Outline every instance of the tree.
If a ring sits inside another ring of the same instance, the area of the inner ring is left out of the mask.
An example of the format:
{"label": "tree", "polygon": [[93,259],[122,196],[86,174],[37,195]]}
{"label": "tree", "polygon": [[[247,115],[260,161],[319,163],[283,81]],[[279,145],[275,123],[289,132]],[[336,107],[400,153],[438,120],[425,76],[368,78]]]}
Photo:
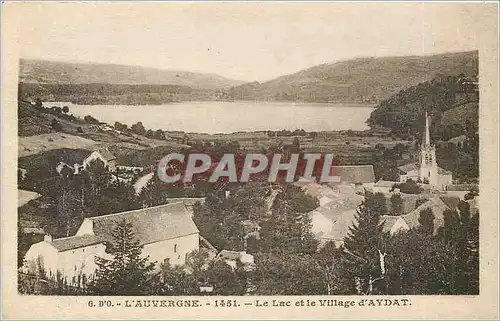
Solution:
{"label": "tree", "polygon": [[52,129],[56,131],[60,131],[62,130],[62,126],[57,119],[54,118],[51,123],[51,125]]}
{"label": "tree", "polygon": [[69,112],[69,107],[67,106],[63,106],[62,108],[62,112],[66,114]]}
{"label": "tree", "polygon": [[146,132],[146,130],[143,125],[142,122],[137,122],[137,123],[131,126],[131,131],[139,135],[144,135]]}
{"label": "tree", "polygon": [[89,115],[87,115],[84,117],[84,121],[88,123],[94,124],[98,124],[100,122],[97,119]]}
{"label": "tree", "polygon": [[132,224],[125,221],[121,220],[112,232],[113,239],[112,243],[107,245],[106,253],[112,256],[112,259],[100,258],[96,258],[96,263],[98,267],[94,278],[89,285],[89,290],[96,295],[119,295],[123,296],[136,295],[149,295],[157,292],[156,288],[158,283],[156,276],[152,273],[156,264],[149,262],[149,257],[142,257],[142,247],[135,238]]}
{"label": "tree", "polygon": [[90,162],[82,173],[83,177],[81,178],[87,178],[92,191],[92,196],[97,197],[101,190],[105,188],[111,179],[111,175],[108,169],[105,165],[99,158]]}
{"label": "tree", "polygon": [[420,198],[416,200],[415,205],[415,209],[416,209],[421,205],[427,202],[429,200],[426,198]]}
{"label": "tree", "polygon": [[432,235],[434,232],[434,219],[435,217],[431,208],[427,208],[420,211],[419,222],[421,228],[423,232]]}
{"label": "tree", "polygon": [[409,178],[406,182],[399,184],[395,184],[393,188],[396,188],[400,189],[401,192],[405,194],[420,194],[422,190],[420,186],[417,183],[410,179]]}
{"label": "tree", "polygon": [[119,131],[126,131],[128,128],[129,127],[125,124],[119,123],[121,122],[116,121],[114,125],[114,128]]}
{"label": "tree", "polygon": [[382,232],[382,226],[380,223],[380,213],[377,207],[372,194],[368,194],[364,202],[357,208],[357,224],[350,227],[348,235],[344,240],[344,244],[346,252],[344,258],[345,269],[351,273],[340,276],[344,278],[352,278],[351,284],[357,284],[357,291],[364,293],[368,293],[381,292],[383,287],[375,282],[384,278],[384,272],[380,261],[380,257],[384,251],[384,236]]}
{"label": "tree", "polygon": [[168,199],[169,195],[165,184],[159,180],[155,172],[154,176],[141,190],[139,196],[139,200],[143,207],[149,207],[156,206],[168,203]]}
{"label": "tree", "polygon": [[387,215],[388,213],[385,195],[382,193],[378,192],[374,194],[373,199],[373,207],[374,205],[376,211],[382,216],[383,215]]}
{"label": "tree", "polygon": [[223,260],[216,260],[211,262],[206,272],[207,278],[208,283],[214,287],[213,294],[218,295],[243,295],[245,292],[245,284],[243,279],[238,276],[232,268]]}
{"label": "tree", "polygon": [[312,256],[295,254],[285,255],[277,255],[274,253],[258,253],[255,258],[256,266],[254,281],[256,287],[255,294],[260,295],[323,295],[327,294],[327,279],[321,266],[316,262]]}
{"label": "tree", "polygon": [[453,294],[458,294],[454,286],[456,277],[455,270],[457,256],[455,248],[441,242],[430,234],[422,232],[422,229],[413,229],[404,233],[399,233],[389,238],[386,246],[387,250],[387,273],[386,277],[387,285],[387,294],[398,295]]}
{"label": "tree", "polygon": [[466,200],[471,200],[475,198],[475,197],[479,195],[479,194],[476,190],[472,189],[466,194],[465,193],[464,200],[468,201]]}
{"label": "tree", "polygon": [[42,101],[38,96],[35,100],[35,106],[39,108],[43,107]]}
{"label": "tree", "polygon": [[163,264],[162,262],[161,267],[161,279],[160,284],[161,284],[159,292],[155,293],[157,295],[196,295],[200,293],[200,288],[198,282],[193,274],[188,274],[182,266],[176,266],[172,267],[169,263]]}
{"label": "tree", "polygon": [[277,194],[272,205],[272,215],[261,223],[260,238],[261,236],[260,246],[261,250],[268,252],[291,253],[309,254],[311,255],[315,253],[319,244],[318,243],[311,231],[312,220],[308,213],[319,206],[318,200],[304,193],[301,189],[294,185],[286,184],[282,188]]}
{"label": "tree", "polygon": [[298,137],[294,137],[293,141],[292,146],[291,152],[294,153],[299,153],[301,149],[300,146],[300,141]]}
{"label": "tree", "polygon": [[94,203],[95,207],[94,212],[100,214],[107,214],[127,211],[141,208],[141,204],[139,201],[134,189],[131,184],[117,180],[113,180],[107,184],[97,196]]}
{"label": "tree", "polygon": [[403,211],[403,202],[400,194],[393,194],[391,197],[390,202],[391,200],[391,215],[396,216],[401,215]]}
{"label": "tree", "polygon": [[185,265],[192,275],[199,276],[205,271],[208,266],[210,255],[209,251],[204,248],[200,248],[199,250],[195,250],[187,254],[186,259]]}
{"label": "tree", "polygon": [[160,140],[164,140],[165,138],[165,134],[163,130],[159,129],[157,129],[154,133],[153,138]]}
{"label": "tree", "polygon": [[148,138],[152,138],[154,137],[154,133],[153,130],[150,129],[146,131],[145,136]]}

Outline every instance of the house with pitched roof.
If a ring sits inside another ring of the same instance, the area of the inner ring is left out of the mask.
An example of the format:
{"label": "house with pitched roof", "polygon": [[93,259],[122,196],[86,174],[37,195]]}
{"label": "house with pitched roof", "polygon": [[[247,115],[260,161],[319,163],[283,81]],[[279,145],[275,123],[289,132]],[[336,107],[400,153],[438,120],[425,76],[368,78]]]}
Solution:
{"label": "house with pitched roof", "polygon": [[46,235],[43,241],[32,245],[25,256],[25,272],[28,273],[36,269],[38,263],[50,274],[54,275],[59,272],[69,280],[83,274],[87,276],[93,275],[96,269],[95,258],[100,257],[106,258],[110,256],[105,252],[106,244],[113,242],[112,232],[119,222],[123,220],[132,223],[135,237],[143,247],[142,256],[149,256],[150,261],[160,263],[169,263],[173,265],[184,265],[187,254],[199,248],[199,231],[192,219],[191,214],[182,201],[159,206],[94,217],[86,218],[74,236],[56,239]]}
{"label": "house with pitched roof", "polygon": [[113,173],[116,169],[116,157],[106,148],[102,148],[92,151],[79,151],[70,155],[72,157],[65,157],[68,159],[62,159],[56,167],[56,171],[60,174],[62,174],[64,169],[70,169],[73,174],[78,174],[81,170],[86,168],[92,161],[99,160]]}
{"label": "house with pitched roof", "polygon": [[436,233],[440,227],[444,225],[444,217],[443,213],[450,208],[439,196],[435,196],[408,213],[400,216],[391,216],[387,215],[381,216],[381,223],[383,226],[383,231],[393,234],[415,228],[420,226],[419,220],[420,216],[420,212],[426,209],[431,209],[434,216],[434,233]]}
{"label": "house with pitched roof", "polygon": [[335,166],[335,165],[331,167],[330,175],[340,177],[340,182],[344,184],[352,184],[356,185],[365,184],[371,184],[375,183],[375,177],[373,167],[373,165],[355,165]]}
{"label": "house with pitched roof", "polygon": [[340,246],[344,243],[344,238],[348,235],[350,227],[356,224],[357,207],[361,204],[364,199],[363,196],[356,194],[339,194],[328,203],[315,209],[309,213],[312,226],[311,231],[315,237],[320,243],[321,246],[330,241],[334,242],[336,246]]}
{"label": "house with pitched roof", "polygon": [[96,150],[92,152],[89,156],[84,159],[82,163],[83,168],[86,168],[92,161],[96,160],[100,160],[103,162],[105,166],[109,168],[110,171],[114,171],[116,168],[116,158],[107,148],[103,148],[103,149]]}

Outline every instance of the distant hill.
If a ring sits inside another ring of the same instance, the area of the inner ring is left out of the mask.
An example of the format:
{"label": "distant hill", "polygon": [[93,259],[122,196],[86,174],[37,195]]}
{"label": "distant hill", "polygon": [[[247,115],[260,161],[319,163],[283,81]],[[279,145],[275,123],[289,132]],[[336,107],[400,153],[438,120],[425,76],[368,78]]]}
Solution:
{"label": "distant hill", "polygon": [[280,77],[263,83],[253,82],[231,88],[229,94],[234,100],[272,100],[318,102],[336,102],[377,103],[387,98],[401,90],[434,78],[439,75],[456,75],[462,73],[469,76],[478,74],[478,51],[451,53],[429,56],[417,56],[366,58],[361,58],[338,62],[319,65],[296,73]]}
{"label": "distant hill", "polygon": [[59,62],[44,60],[20,59],[20,65],[19,82],[25,83],[46,84],[97,84],[136,85],[167,85],[184,86],[199,90],[210,90],[225,89],[242,84],[242,81],[230,79],[214,74],[210,74],[171,70],[166,70],[136,66],[119,65],[113,64],[81,63]]}

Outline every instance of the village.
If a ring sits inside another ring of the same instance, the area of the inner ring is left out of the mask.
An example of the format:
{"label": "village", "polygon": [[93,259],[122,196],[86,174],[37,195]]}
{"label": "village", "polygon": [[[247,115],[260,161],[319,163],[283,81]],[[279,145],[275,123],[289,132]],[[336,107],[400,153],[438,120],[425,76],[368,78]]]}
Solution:
{"label": "village", "polygon": [[[275,184],[256,184],[260,187],[259,199],[264,204],[261,216],[243,213],[247,218],[228,226],[239,240],[232,242],[218,242],[216,231],[199,224],[211,224],[199,214],[211,210],[212,195],[222,195],[218,201],[232,203],[243,187],[217,183],[207,193],[195,184],[176,189],[176,193],[169,192],[169,187],[162,187],[156,176],[154,163],[149,160],[144,164],[117,162],[117,157],[111,150],[117,150],[116,140],[113,144],[82,144],[83,150],[63,152],[51,158],[51,179],[72,184],[80,177],[82,181],[89,180],[93,189],[99,188],[96,183],[130,189],[126,197],[140,199],[130,210],[103,212],[98,215],[84,213],[87,200],[85,183],[80,183],[81,195],[66,194],[63,186],[62,195],[52,207],[47,202],[46,187],[30,182],[30,170],[21,166],[32,164],[25,161],[20,162],[18,200],[21,254],[19,274],[31,280],[49,279],[60,280],[68,287],[83,288],[95,277],[99,268],[98,257],[112,262],[114,256],[106,249],[116,241],[115,229],[122,221],[131,224],[132,237],[142,249],[142,257],[155,264],[154,270],[182,267],[182,275],[192,274],[195,268],[206,270],[216,262],[223,262],[230,271],[243,271],[249,275],[259,269],[259,260],[255,258],[255,248],[250,243],[259,241],[264,233],[262,224],[273,220],[268,218],[275,215],[277,199],[288,188]],[[431,235],[437,235],[446,223],[446,212],[456,212],[466,203],[472,216],[478,214],[478,184],[461,184],[453,176],[451,172],[440,167],[437,161],[436,147],[431,136],[430,118],[426,112],[421,143],[416,149],[410,140],[401,155],[395,180],[376,178],[373,164],[353,165],[332,165],[332,171],[341,181],[324,183],[298,181],[291,184],[313,203],[304,214],[309,222],[310,233],[319,246],[314,252],[320,253],[322,248],[345,249],[345,240],[352,236],[353,228],[359,223],[361,206],[367,202],[367,198],[378,197],[384,207],[380,209],[380,225],[384,234],[395,236],[422,227],[422,213],[431,213]],[[291,151],[303,152],[305,143],[299,135],[279,139],[282,144],[272,148],[285,155]],[[65,235],[55,231],[50,220],[41,219],[38,208],[55,208],[60,214],[56,220],[65,219]],[[217,282],[209,278],[195,286],[195,293],[212,293],[218,287]],[[78,138],[84,141],[96,136],[99,131],[122,135],[119,126],[101,125],[94,134],[86,134],[87,138]],[[379,246],[377,267],[381,278],[385,277],[386,254]],[[257,294],[255,282],[247,274],[241,294]],[[170,143],[169,150],[175,150],[176,146],[194,147],[186,138],[182,137],[180,142]],[[34,101],[29,107],[48,112],[64,118],[64,114],[49,108],[37,107]],[[31,157],[29,148],[20,149],[20,156]],[[202,261],[193,266],[193,257],[199,256],[204,252]],[[35,282],[31,281],[32,291],[41,293]],[[221,145],[229,151],[235,146]],[[398,148],[396,143],[391,138],[392,148]],[[134,140],[144,139],[133,133]],[[56,188],[49,185],[48,190]],[[70,134],[64,133],[66,139]]]}

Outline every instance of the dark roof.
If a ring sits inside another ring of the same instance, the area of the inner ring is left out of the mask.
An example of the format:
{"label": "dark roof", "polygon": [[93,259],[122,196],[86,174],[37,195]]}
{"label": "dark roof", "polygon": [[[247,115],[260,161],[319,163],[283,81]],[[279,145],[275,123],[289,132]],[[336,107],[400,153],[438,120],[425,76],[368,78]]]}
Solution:
{"label": "dark roof", "polygon": [[349,166],[332,166],[331,169],[330,175],[335,176],[340,176],[342,182],[347,183],[353,184],[360,183],[375,183],[375,178],[373,169],[373,165],[351,165]]}
{"label": "dark roof", "polygon": [[136,239],[140,242],[141,245],[157,242],[197,233],[200,231],[197,228],[183,202],[178,202],[169,204],[130,211],[89,218],[93,223],[93,231],[95,235],[100,236],[103,240],[111,242],[113,239],[111,233],[118,223],[124,219],[128,222],[132,223]]}
{"label": "dark roof", "polygon": [[411,163],[404,165],[398,167],[399,170],[405,173],[409,173],[408,172],[420,169],[420,167],[419,163],[415,162],[413,163]]}
{"label": "dark roof", "polygon": [[60,252],[88,246],[97,244],[102,243],[102,239],[100,237],[93,235],[82,235],[80,236],[73,236],[64,238],[54,239],[52,240],[51,244]]}

